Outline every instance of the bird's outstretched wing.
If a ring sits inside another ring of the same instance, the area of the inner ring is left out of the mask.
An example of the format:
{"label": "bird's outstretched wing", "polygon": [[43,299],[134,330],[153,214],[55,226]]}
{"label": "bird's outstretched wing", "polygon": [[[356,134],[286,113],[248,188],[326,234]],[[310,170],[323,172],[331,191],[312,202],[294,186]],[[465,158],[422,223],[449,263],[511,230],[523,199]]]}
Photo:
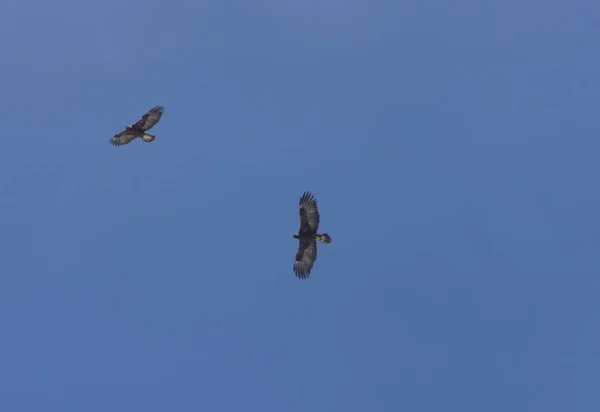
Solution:
{"label": "bird's outstretched wing", "polygon": [[150,129],[157,124],[161,117],[164,111],[164,106],[156,106],[151,109],[138,120],[132,127],[138,130],[145,131]]}
{"label": "bird's outstretched wing", "polygon": [[127,144],[136,138],[137,136],[126,130],[124,130],[114,135],[109,141],[112,145],[117,146],[119,146]]}
{"label": "bird's outstretched wing", "polygon": [[299,202],[300,226],[299,234],[305,234],[316,233],[318,229],[319,225],[320,218],[316,200],[313,195],[309,192],[305,192],[301,198]]}
{"label": "bird's outstretched wing", "polygon": [[297,277],[301,279],[304,279],[309,277],[312,268],[317,258],[317,245],[315,240],[299,240],[299,246],[294,264],[294,271]]}

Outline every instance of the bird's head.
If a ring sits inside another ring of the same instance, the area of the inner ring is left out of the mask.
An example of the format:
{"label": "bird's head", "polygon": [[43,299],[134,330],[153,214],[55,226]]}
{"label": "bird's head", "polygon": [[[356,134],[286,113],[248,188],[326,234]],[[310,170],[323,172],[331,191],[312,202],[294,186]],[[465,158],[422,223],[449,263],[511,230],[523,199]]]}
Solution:
{"label": "bird's head", "polygon": [[133,128],[131,124],[127,124],[129,125],[126,125],[126,129],[128,129],[128,130]]}
{"label": "bird's head", "polygon": [[331,238],[326,232],[325,234],[319,235],[316,236],[316,240],[317,240],[324,243],[331,243]]}

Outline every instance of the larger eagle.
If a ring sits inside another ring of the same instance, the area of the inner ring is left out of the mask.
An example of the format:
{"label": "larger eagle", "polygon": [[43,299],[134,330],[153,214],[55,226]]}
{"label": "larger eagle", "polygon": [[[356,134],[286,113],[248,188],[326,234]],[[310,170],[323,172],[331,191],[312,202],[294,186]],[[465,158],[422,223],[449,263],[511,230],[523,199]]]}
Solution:
{"label": "larger eagle", "polygon": [[313,195],[309,192],[305,192],[299,201],[300,229],[298,234],[294,234],[292,238],[299,239],[299,245],[294,264],[294,271],[297,277],[301,279],[308,278],[311,272],[313,266],[317,258],[317,241],[329,244],[332,238],[326,233],[322,234],[317,233],[320,221],[320,217],[316,201]]}
{"label": "larger eagle", "polygon": [[146,133],[149,130],[158,123],[164,111],[164,106],[155,106],[140,118],[137,122],[132,125],[127,125],[124,130],[114,135],[109,141],[113,146],[119,146],[127,144],[136,138],[140,137],[147,143],[154,141],[156,136]]}

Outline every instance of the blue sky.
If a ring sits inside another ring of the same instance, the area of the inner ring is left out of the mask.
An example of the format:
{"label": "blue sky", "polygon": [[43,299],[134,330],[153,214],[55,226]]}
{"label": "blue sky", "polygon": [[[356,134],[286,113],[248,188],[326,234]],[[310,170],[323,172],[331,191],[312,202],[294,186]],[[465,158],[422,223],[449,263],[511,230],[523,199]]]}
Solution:
{"label": "blue sky", "polygon": [[[145,2],[11,1],[0,4],[2,144],[0,155],[0,329],[0,410],[13,412],[80,411],[426,411],[598,411],[600,407],[600,194],[596,184],[600,173],[600,57],[598,53],[600,5],[595,2],[363,1]],[[321,227],[334,241],[321,247],[310,280],[298,280],[291,271],[298,242],[290,238],[299,228],[297,203],[305,189],[314,192],[321,209]],[[152,145],[137,140],[118,149],[107,142],[113,134],[158,103],[166,108]]]}

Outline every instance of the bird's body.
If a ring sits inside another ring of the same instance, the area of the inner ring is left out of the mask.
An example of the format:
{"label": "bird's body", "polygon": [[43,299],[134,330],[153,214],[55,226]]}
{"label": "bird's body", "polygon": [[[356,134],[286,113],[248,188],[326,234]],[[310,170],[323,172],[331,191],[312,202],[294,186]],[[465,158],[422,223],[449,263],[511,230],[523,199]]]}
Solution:
{"label": "bird's body", "polygon": [[293,238],[306,241],[311,240],[315,240],[320,241],[324,243],[330,243],[331,239],[329,235],[327,234],[295,234],[294,233]]}
{"label": "bird's body", "polygon": [[299,246],[294,264],[294,271],[297,277],[304,279],[309,276],[317,258],[317,241],[324,243],[331,243],[331,238],[327,233],[321,234],[317,233],[320,221],[320,217],[316,201],[313,195],[309,192],[305,192],[299,201],[300,229],[298,233],[293,235],[294,238],[299,240]]}
{"label": "bird's body", "polygon": [[135,123],[131,125],[127,125],[124,130],[114,135],[109,141],[113,146],[119,146],[127,144],[139,137],[146,142],[150,143],[150,142],[154,141],[156,136],[146,132],[158,123],[164,111],[163,106],[155,106],[145,114]]}

